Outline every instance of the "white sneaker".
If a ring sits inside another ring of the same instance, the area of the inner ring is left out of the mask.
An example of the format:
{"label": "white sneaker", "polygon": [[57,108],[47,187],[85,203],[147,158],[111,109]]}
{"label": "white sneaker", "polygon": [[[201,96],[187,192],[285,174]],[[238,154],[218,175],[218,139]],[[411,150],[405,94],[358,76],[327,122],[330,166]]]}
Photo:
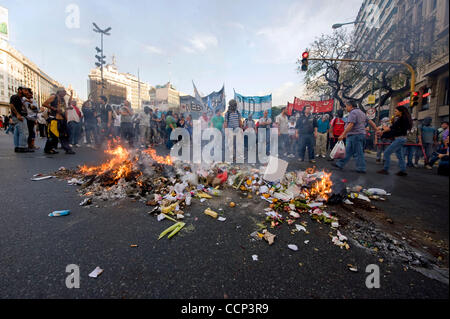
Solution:
{"label": "white sneaker", "polygon": [[73,148],[73,145],[71,144],[68,145],[72,148]]}
{"label": "white sneaker", "polygon": [[326,156],[324,155],[322,155],[322,158],[326,158]]}
{"label": "white sneaker", "polygon": [[79,148],[81,146],[79,144],[75,144],[75,147]]}

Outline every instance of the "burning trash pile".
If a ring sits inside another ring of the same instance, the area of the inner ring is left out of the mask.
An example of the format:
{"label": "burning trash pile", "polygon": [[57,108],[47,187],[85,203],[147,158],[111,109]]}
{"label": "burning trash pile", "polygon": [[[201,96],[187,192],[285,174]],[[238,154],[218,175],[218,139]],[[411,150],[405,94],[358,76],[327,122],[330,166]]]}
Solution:
{"label": "burning trash pile", "polygon": [[[170,156],[159,156],[154,149],[131,151],[123,147],[117,142],[112,142],[105,153],[111,156],[109,160],[98,166],[82,166],[76,171],[65,170],[65,177],[71,177],[70,184],[81,185],[78,191],[85,198],[79,205],[84,206],[91,205],[94,200],[114,200],[129,197],[134,198],[154,207],[150,213],[158,216],[158,220],[167,219],[171,220],[176,224],[161,234],[160,238],[170,232],[169,239],[184,227],[184,213],[194,198],[202,202],[221,195],[221,189],[227,188],[242,192],[248,198],[259,198],[269,203],[265,211],[266,218],[265,223],[273,229],[285,223],[295,227],[294,231],[306,230],[306,223],[294,225],[301,215],[306,214],[319,223],[329,224],[336,233],[331,239],[334,244],[342,248],[349,249],[347,238],[338,231],[339,223],[338,218],[325,210],[325,204],[336,196],[333,192],[333,184],[330,173],[311,168],[304,171],[286,173],[286,165],[276,180],[267,177],[267,171],[271,163],[261,169],[234,166],[226,163],[215,163],[210,165],[185,163],[177,160],[172,160]],[[219,215],[209,208],[203,212],[215,219]],[[235,203],[231,202],[228,206],[235,207]],[[266,236],[273,239],[267,231]],[[218,219],[224,221],[223,216]]]}

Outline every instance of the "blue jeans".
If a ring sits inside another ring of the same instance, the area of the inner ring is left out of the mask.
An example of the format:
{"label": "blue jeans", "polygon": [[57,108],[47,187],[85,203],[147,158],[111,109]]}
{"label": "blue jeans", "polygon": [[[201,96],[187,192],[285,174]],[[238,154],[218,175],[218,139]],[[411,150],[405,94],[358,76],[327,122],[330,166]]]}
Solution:
{"label": "blue jeans", "polygon": [[69,135],[69,143],[73,145],[79,144],[78,143],[81,132],[81,123],[73,121],[71,121],[68,123]]}
{"label": "blue jeans", "polygon": [[405,156],[404,157],[403,147],[406,142],[406,137],[397,137],[392,143],[384,152],[384,157],[385,161],[384,166],[384,170],[388,171],[389,169],[391,158],[392,153],[396,153],[398,160],[398,164],[401,171],[404,172],[406,171]]}
{"label": "blue jeans", "polygon": [[300,135],[299,142],[299,156],[301,160],[305,160],[305,156],[306,148],[308,148],[308,154],[309,160],[313,160],[314,158],[314,145],[315,143],[313,134],[302,134],[304,135]]}
{"label": "blue jeans", "polygon": [[416,163],[417,165],[419,155],[418,154],[419,151],[422,151],[417,146],[407,145],[408,146],[404,146],[403,149],[404,154],[407,159],[407,166],[412,167],[413,165],[413,157],[415,154],[416,159]]}
{"label": "blue jeans", "polygon": [[95,122],[85,122],[85,133],[87,145],[88,144],[94,143],[98,145],[99,143],[97,133],[97,126]]}
{"label": "blue jeans", "polygon": [[22,148],[26,148],[28,147],[27,142],[27,134],[28,128],[26,118],[21,121],[20,121],[15,118],[13,120],[15,124],[14,129],[14,146],[17,147]]}
{"label": "blue jeans", "polygon": [[337,161],[336,164],[338,167],[343,168],[349,161],[353,157],[355,157],[356,163],[356,167],[358,171],[365,172],[366,170],[366,163],[364,155],[365,134],[357,134],[355,135],[348,135],[346,141],[346,154],[345,158]]}

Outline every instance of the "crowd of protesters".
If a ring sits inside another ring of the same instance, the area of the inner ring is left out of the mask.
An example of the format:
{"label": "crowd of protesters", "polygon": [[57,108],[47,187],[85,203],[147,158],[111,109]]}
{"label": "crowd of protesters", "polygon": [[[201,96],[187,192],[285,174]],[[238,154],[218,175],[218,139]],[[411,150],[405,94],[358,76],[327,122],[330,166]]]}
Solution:
{"label": "crowd of protesters", "polygon": [[[272,119],[266,110],[261,118],[255,121],[250,113],[245,120],[238,110],[236,101],[230,100],[227,112],[219,111],[215,114],[203,112],[199,119],[201,130],[211,127],[224,132],[224,128],[240,128],[257,132],[262,128],[276,128],[278,132],[278,157],[283,158],[296,158],[300,161],[316,162],[316,157],[331,160],[329,154],[338,141],[343,141],[346,145],[346,157],[332,164],[341,170],[354,157],[358,173],[366,173],[365,149],[376,149],[376,162],[384,165],[379,174],[389,174],[392,153],[397,154],[399,170],[397,176],[407,176],[406,168],[418,167],[420,157],[424,158],[425,168],[430,169],[438,161],[448,166],[448,151],[449,123],[444,121],[438,130],[431,125],[431,118],[427,118],[419,125],[417,119],[412,119],[406,107],[397,107],[393,119],[383,118],[378,126],[365,115],[354,102],[349,101],[346,105],[347,116],[344,118],[344,110],[340,109],[334,114],[312,114],[312,106],[306,105],[302,112],[295,112],[289,116],[286,108]],[[57,154],[58,143],[67,154],[75,154],[74,149],[79,147],[83,142],[87,147],[98,148],[108,139],[119,137],[133,147],[146,148],[150,146],[165,145],[169,150],[177,142],[170,139],[171,133],[175,128],[185,128],[192,137],[194,124],[192,115],[170,111],[165,112],[145,106],[141,112],[133,110],[129,101],[124,101],[120,106],[110,105],[106,96],[100,96],[97,101],[90,99],[79,106],[70,93],[67,103],[66,89],[61,88],[39,107],[34,99],[32,89],[22,87],[10,99],[11,115],[0,118],[0,124],[7,134],[13,133],[15,153],[33,152],[39,148],[35,144],[36,137],[47,138],[44,150],[45,154]],[[266,154],[270,153],[270,134],[266,134]],[[245,146],[248,147],[248,140],[244,140]]]}

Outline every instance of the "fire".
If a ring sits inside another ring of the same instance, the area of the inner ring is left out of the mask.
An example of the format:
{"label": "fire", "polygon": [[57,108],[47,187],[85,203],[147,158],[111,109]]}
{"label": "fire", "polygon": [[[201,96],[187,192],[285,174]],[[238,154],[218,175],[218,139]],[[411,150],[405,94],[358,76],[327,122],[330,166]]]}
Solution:
{"label": "fire", "polygon": [[157,155],[155,149],[149,148],[149,149],[142,151],[145,153],[151,156],[151,158],[155,161],[160,164],[170,165],[174,164],[170,155],[168,155],[165,157]]}
{"label": "fire", "polygon": [[320,198],[326,201],[328,200],[329,196],[332,192],[332,186],[333,184],[331,180],[331,173],[328,173],[324,172],[324,174],[320,180],[316,181],[313,185],[310,190],[303,190],[303,194],[305,195],[306,199]]}
{"label": "fire", "polygon": [[109,149],[105,150],[105,153],[114,156],[110,160],[103,164],[99,166],[95,166],[89,167],[84,165],[80,168],[80,172],[87,175],[91,175],[95,174],[99,175],[111,170],[117,170],[118,174],[123,175],[127,171],[131,171],[131,162],[127,159],[129,159],[129,152],[123,147],[120,145],[113,149]]}

